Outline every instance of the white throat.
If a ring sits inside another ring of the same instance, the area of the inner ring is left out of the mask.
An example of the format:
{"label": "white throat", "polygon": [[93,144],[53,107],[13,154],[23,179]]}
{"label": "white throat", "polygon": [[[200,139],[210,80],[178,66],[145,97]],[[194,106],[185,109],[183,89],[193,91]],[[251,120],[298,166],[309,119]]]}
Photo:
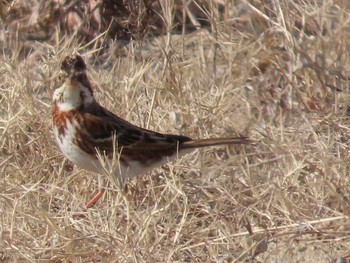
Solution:
{"label": "white throat", "polygon": [[63,85],[59,88],[55,90],[53,97],[53,101],[56,101],[60,111],[69,111],[74,110],[79,108],[83,105],[87,105],[91,104],[94,100],[93,96],[90,90],[79,82],[78,80],[67,79]]}

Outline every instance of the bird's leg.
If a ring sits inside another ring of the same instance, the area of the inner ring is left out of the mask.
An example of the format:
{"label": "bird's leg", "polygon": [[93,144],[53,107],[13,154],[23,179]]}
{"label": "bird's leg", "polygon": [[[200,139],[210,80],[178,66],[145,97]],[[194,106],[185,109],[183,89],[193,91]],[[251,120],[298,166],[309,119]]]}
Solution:
{"label": "bird's leg", "polygon": [[100,189],[91,199],[85,206],[85,208],[86,210],[94,206],[98,200],[102,197],[104,193],[104,189]]}
{"label": "bird's leg", "polygon": [[103,195],[105,191],[104,187],[105,183],[104,180],[101,175],[98,175],[98,192],[92,197],[90,201],[89,200],[85,206],[85,210],[86,210],[92,207],[100,200]]}

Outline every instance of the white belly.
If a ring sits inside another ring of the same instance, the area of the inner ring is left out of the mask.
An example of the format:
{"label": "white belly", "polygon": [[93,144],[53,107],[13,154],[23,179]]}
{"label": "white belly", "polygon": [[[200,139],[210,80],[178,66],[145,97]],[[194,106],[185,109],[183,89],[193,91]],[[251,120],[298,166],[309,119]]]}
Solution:
{"label": "white belly", "polygon": [[64,136],[58,136],[58,130],[54,126],[54,134],[58,145],[63,154],[67,158],[73,163],[78,166],[89,171],[96,173],[100,173],[102,167],[99,161],[95,158],[81,149],[79,146],[74,143],[74,139],[76,135],[74,126],[69,122],[67,124],[67,130]]}

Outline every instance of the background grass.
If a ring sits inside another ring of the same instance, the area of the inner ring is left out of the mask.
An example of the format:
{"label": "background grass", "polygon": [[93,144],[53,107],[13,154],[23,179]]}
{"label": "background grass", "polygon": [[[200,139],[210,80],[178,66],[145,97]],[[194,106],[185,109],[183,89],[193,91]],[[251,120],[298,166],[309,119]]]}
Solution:
{"label": "background grass", "polygon": [[[0,208],[0,262],[317,262],[343,262],[350,256],[350,226],[348,218],[350,210],[349,137],[350,7],[348,1],[238,1],[234,2],[202,1],[199,9],[186,8],[175,1],[160,1],[158,8],[161,25],[145,20],[145,24],[158,28],[160,34],[152,34],[134,27],[128,34],[135,36],[135,40],[121,43],[102,31],[103,26],[88,26],[93,22],[103,25],[103,16],[92,9],[90,0],[82,10],[59,1],[46,1],[53,10],[64,10],[56,18],[36,1],[27,6],[25,1],[1,1],[1,15],[3,22],[0,41],[2,49],[0,57]],[[195,138],[247,135],[255,141],[252,145],[203,149],[129,182],[123,192],[109,181],[104,199],[86,213],[81,209],[97,188],[96,176],[74,166],[63,158],[54,141],[51,126],[51,99],[54,89],[59,83],[59,65],[64,56],[78,51],[88,62],[88,72],[95,89],[95,96],[102,105],[135,124],[162,132],[185,134]],[[50,31],[38,23],[45,18],[53,18]],[[203,14],[207,22],[195,31],[188,30],[188,25],[199,25]],[[25,34],[32,31],[43,33],[47,38]],[[177,27],[179,10],[184,23]],[[38,6],[36,20],[30,9]]]}

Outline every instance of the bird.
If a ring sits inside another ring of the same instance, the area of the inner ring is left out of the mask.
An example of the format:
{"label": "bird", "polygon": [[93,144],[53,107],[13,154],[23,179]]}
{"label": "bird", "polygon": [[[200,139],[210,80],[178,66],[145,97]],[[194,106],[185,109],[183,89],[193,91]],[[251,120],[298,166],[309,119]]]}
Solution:
{"label": "bird", "polygon": [[[97,155],[102,153],[109,162],[117,153],[119,166],[112,169],[112,175],[121,180],[132,178],[146,173],[153,169],[193,151],[197,148],[220,145],[239,144],[246,144],[250,142],[248,138],[242,136],[238,137],[197,139],[182,135],[166,134],[139,127],[123,119],[100,105],[95,99],[92,87],[87,74],[87,67],[83,58],[79,55],[70,55],[65,57],[61,63],[61,69],[64,75],[61,85],[54,90],[52,104],[52,119],[54,136],[60,150],[67,159],[77,166],[88,171],[101,175],[106,171]],[[102,197],[104,190],[99,190],[95,196],[86,204],[85,208],[91,208]]]}

